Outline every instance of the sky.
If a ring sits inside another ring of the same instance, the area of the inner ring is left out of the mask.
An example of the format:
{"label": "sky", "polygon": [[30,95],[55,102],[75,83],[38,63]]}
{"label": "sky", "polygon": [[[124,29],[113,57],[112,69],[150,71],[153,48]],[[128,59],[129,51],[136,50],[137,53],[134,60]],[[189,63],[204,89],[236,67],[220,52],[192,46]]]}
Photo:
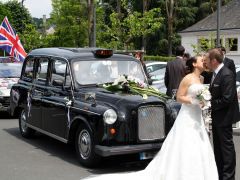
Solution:
{"label": "sky", "polygon": [[[42,15],[46,15],[48,19],[50,16],[51,10],[52,12],[51,0],[24,0],[24,5],[29,11],[32,17],[42,18],[44,16]],[[1,1],[6,2],[9,0],[0,0]],[[17,1],[21,2],[23,1],[19,0]]]}

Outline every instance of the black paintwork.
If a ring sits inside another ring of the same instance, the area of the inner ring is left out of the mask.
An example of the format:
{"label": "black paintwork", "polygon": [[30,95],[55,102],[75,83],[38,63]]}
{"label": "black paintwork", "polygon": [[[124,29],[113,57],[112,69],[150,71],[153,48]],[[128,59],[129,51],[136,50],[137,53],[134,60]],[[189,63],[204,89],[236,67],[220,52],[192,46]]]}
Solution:
{"label": "black paintwork", "polygon": [[[164,107],[165,111],[165,126],[166,134],[170,129],[176,117],[175,115],[179,109],[174,101],[164,102],[157,98],[152,96],[145,100],[140,95],[132,95],[124,93],[112,93],[96,85],[86,86],[76,86],[72,76],[72,87],[64,87],[58,88],[48,85],[48,82],[39,82],[35,81],[36,75],[33,75],[33,80],[27,80],[22,76],[17,84],[12,87],[10,103],[10,110],[12,115],[19,113],[21,109],[28,110],[28,96],[31,95],[31,107],[27,122],[30,127],[33,128],[64,142],[69,142],[75,138],[76,131],[81,122],[90,128],[95,140],[96,149],[96,153],[102,156],[131,153],[160,149],[163,139],[146,142],[142,142],[138,139],[137,122],[137,111],[140,106],[151,105],[160,105]],[[51,59],[55,57],[59,57],[68,63],[71,71],[71,62],[77,58],[81,58],[85,60],[92,60],[94,58],[92,51],[97,48],[90,49],[88,48],[78,49],[72,48],[45,48],[41,49],[33,50],[26,59],[44,57]],[[103,120],[103,113],[110,108],[117,112],[118,118],[114,124],[110,125],[105,124]],[[132,56],[120,55],[113,55],[115,60],[121,57],[121,59],[135,60]],[[109,133],[109,128],[115,128],[117,132],[114,136]],[[89,93],[94,94],[95,97],[86,99]],[[65,104],[71,99],[71,104]],[[71,123],[68,122],[68,117],[70,117]]]}

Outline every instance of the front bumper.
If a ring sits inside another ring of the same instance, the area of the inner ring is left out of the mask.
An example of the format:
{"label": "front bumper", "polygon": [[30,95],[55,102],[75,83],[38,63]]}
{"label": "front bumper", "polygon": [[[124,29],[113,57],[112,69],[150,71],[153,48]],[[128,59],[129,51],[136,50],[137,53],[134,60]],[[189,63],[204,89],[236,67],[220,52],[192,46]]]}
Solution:
{"label": "front bumper", "polygon": [[149,151],[155,151],[160,149],[162,145],[162,143],[152,143],[150,144],[142,144],[134,145],[116,146],[105,146],[97,145],[95,146],[95,150],[96,154],[97,154],[103,157],[111,156],[116,155],[132,154]]}
{"label": "front bumper", "polygon": [[2,97],[1,95],[0,100],[0,111],[5,111],[9,112],[10,104],[10,97]]}

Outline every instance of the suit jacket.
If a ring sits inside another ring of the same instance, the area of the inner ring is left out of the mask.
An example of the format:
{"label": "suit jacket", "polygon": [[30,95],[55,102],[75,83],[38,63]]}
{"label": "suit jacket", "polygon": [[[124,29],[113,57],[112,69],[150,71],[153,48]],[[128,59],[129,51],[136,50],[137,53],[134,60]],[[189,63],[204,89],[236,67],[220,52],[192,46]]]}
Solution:
{"label": "suit jacket", "polygon": [[210,84],[212,76],[213,73],[209,71],[204,71],[200,74],[204,77],[204,81],[203,84]]}
{"label": "suit jacket", "polygon": [[212,115],[213,125],[216,126],[223,127],[228,126],[239,121],[239,110],[237,94],[236,87],[236,82],[233,74],[232,71],[227,68],[227,67],[223,66],[218,73],[210,86],[210,90],[212,97],[211,103],[212,107]]}
{"label": "suit jacket", "polygon": [[225,57],[223,61],[224,65],[225,66],[230,69],[233,73],[236,80],[236,71],[234,61],[232,59]]}
{"label": "suit jacket", "polygon": [[180,83],[183,78],[186,74],[186,68],[185,61],[182,59],[178,57],[175,60],[171,61],[168,62],[166,68],[164,80],[167,90],[166,94],[171,97],[172,95],[172,90],[174,89],[178,89]]}

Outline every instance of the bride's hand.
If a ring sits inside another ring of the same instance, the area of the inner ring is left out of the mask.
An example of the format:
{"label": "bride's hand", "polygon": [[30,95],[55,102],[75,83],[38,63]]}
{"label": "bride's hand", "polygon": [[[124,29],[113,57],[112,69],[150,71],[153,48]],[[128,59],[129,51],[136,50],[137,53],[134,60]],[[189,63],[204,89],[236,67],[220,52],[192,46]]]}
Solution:
{"label": "bride's hand", "polygon": [[191,104],[196,105],[200,105],[200,101],[199,100],[195,98],[191,98],[190,100]]}
{"label": "bride's hand", "polygon": [[200,108],[203,108],[205,105],[203,101],[199,101],[199,104]]}

